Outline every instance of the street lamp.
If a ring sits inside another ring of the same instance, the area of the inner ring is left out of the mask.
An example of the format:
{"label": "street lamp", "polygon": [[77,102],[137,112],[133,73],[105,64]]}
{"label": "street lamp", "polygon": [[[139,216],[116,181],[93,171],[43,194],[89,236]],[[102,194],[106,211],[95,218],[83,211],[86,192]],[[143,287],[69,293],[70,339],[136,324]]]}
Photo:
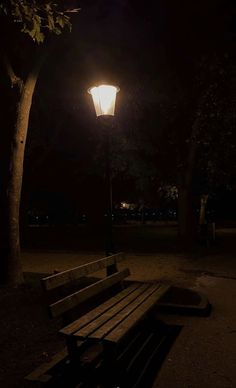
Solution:
{"label": "street lamp", "polygon": [[116,95],[118,91],[119,93],[119,88],[116,86],[103,84],[101,85],[92,87],[88,89],[89,94],[91,94],[93,101],[97,117],[100,116],[114,116],[115,109]]}
{"label": "street lamp", "polygon": [[112,187],[111,164],[110,139],[110,124],[109,117],[114,116],[115,112],[116,95],[119,91],[118,87],[113,85],[101,84],[101,85],[92,87],[88,89],[89,94],[91,94],[93,101],[96,114],[97,117],[102,118],[106,133],[105,140],[105,147],[106,169],[106,183],[107,187],[106,192],[107,197],[106,204],[107,208],[106,223],[106,257],[115,252],[114,251],[113,239],[112,232]]}

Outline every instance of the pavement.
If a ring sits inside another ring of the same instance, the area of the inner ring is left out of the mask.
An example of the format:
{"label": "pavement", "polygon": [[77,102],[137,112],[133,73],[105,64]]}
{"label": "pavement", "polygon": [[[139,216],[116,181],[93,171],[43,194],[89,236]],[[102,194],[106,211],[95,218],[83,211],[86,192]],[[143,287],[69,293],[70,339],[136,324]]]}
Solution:
{"label": "pavement", "polygon": [[[208,317],[188,316],[159,313],[159,316],[164,322],[183,326],[183,327],[156,376],[153,388],[225,388],[236,387],[236,262],[235,255],[231,254],[218,254],[203,255],[196,257],[184,255],[164,254],[151,254],[147,255],[129,254],[126,260],[120,266],[121,268],[127,266],[131,269],[131,280],[149,281],[158,280],[177,286],[189,288],[204,293],[212,305],[212,312]],[[103,257],[103,252],[98,253],[34,252],[23,252],[23,263],[24,271],[31,272],[50,273],[56,270],[64,270]]]}
{"label": "pavement", "polygon": [[236,309],[235,305],[236,295],[236,283],[234,279],[228,279],[220,277],[202,275],[196,278],[195,285],[191,288],[203,292],[208,298],[212,305],[212,311],[209,317],[198,317],[167,315],[161,317],[166,323],[182,325],[184,326],[170,351],[154,383],[153,388],[212,388],[223,388],[236,387]]}

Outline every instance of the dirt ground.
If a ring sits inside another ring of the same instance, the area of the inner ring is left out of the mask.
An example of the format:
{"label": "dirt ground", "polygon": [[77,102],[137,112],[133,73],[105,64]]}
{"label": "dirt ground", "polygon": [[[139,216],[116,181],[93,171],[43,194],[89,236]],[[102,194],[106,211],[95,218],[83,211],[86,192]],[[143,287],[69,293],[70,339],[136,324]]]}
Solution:
{"label": "dirt ground", "polygon": [[[226,230],[218,230],[218,235],[231,240],[231,249],[222,249],[210,251],[205,251],[197,255],[168,253],[148,254],[128,253],[126,261],[120,264],[120,268],[127,266],[131,269],[131,280],[156,280],[177,286],[189,288],[203,292],[209,299],[212,305],[212,314],[208,317],[195,317],[191,316],[160,314],[160,319],[168,323],[183,325],[183,329],[173,345],[156,377],[153,387],[158,388],[227,388],[236,386],[236,308],[235,304],[236,296],[236,258],[232,249],[236,235],[236,229]],[[89,253],[24,251],[22,256],[24,271],[26,275],[26,285],[19,290],[7,289],[0,289],[0,386],[6,388],[29,387],[24,380],[25,376],[63,347],[64,343],[56,334],[61,324],[60,320],[49,320],[44,305],[39,281],[43,274],[50,273],[55,270],[64,270],[103,257],[103,252]]]}

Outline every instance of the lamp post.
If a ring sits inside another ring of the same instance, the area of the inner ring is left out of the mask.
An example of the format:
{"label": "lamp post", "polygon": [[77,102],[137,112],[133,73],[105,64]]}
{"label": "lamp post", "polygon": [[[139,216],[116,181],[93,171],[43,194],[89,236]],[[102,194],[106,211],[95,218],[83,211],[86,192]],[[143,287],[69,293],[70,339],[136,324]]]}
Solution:
{"label": "lamp post", "polygon": [[116,95],[120,89],[116,86],[103,84],[101,85],[92,87],[87,91],[91,94],[93,101],[96,115],[103,123],[105,131],[105,147],[106,169],[106,205],[107,209],[106,220],[106,257],[115,252],[114,251],[113,237],[112,228],[112,186],[111,163],[110,136],[111,126],[110,120],[115,113],[115,109]]}

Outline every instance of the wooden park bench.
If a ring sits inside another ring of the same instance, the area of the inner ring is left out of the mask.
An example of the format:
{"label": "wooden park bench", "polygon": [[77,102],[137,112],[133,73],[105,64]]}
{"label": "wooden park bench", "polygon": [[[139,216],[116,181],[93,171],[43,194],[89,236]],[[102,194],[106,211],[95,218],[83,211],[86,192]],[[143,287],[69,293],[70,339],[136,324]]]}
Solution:
{"label": "wooden park bench", "polygon": [[[165,294],[169,287],[159,283],[128,282],[130,272],[128,268],[118,270],[117,264],[124,259],[124,254],[120,253],[52,275],[42,279],[42,286],[47,293],[54,292],[75,283],[78,288],[50,304],[49,309],[51,317],[66,316],[67,321],[74,319],[58,332],[65,338],[68,355],[66,355],[72,368],[79,373],[83,374],[81,366],[89,356],[88,348],[93,355],[89,362],[93,365],[93,371],[104,370],[109,370],[115,381],[118,372],[119,359],[125,359],[136,338],[142,336],[140,329],[144,323],[150,316],[161,297]],[[86,280],[88,276],[102,269],[107,270],[104,278],[95,279],[91,282]]]}

